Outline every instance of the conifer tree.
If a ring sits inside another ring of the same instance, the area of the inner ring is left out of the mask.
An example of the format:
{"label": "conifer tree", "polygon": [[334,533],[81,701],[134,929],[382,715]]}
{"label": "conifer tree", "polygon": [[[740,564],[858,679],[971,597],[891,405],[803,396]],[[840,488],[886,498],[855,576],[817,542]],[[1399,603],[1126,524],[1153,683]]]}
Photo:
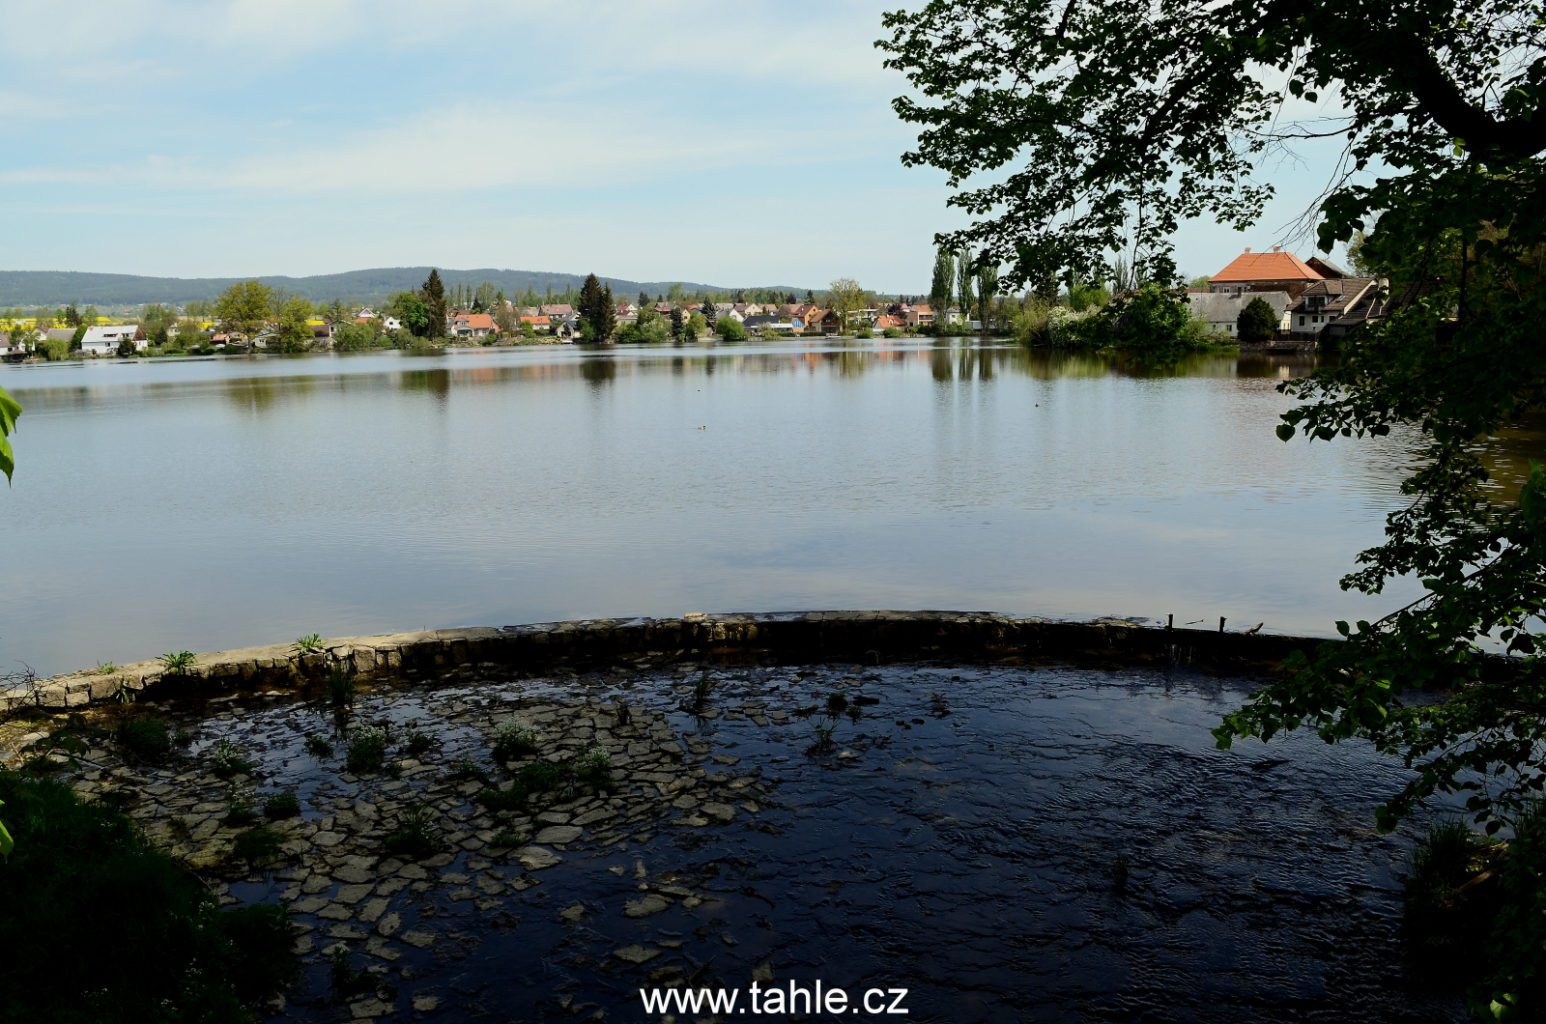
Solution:
{"label": "conifer tree", "polygon": [[422,297],[428,309],[430,318],[428,338],[441,337],[445,335],[447,306],[444,286],[437,269],[432,268],[422,290]]}

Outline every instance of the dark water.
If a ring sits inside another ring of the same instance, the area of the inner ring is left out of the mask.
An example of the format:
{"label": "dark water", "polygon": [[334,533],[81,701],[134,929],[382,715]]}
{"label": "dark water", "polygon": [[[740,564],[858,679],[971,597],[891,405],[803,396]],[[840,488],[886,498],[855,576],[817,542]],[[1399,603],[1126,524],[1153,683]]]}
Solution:
{"label": "dark water", "polygon": [[[530,887],[479,909],[436,888],[393,895],[391,910],[442,941],[385,963],[400,1010],[417,994],[441,999],[430,1020],[523,1021],[580,1018],[646,1021],[636,989],[661,979],[744,988],[756,974],[849,990],[906,987],[909,1019],[936,1022],[1100,1021],[1440,1021],[1461,1019],[1458,1000],[1426,990],[1403,970],[1399,939],[1399,878],[1411,837],[1373,833],[1372,806],[1404,782],[1401,770],[1352,743],[1332,748],[1305,734],[1225,752],[1211,749],[1208,732],[1245,686],[1186,672],[914,666],[881,668],[746,669],[717,672],[712,718],[697,720],[677,702],[696,674],[665,669],[635,675],[502,683],[479,679],[459,688],[374,695],[356,708],[358,718],[413,723],[443,741],[435,765],[464,756],[487,760],[483,736],[443,716],[469,705],[496,716],[540,705],[626,701],[641,712],[665,713],[695,763],[718,775],[757,778],[759,809],[706,829],[683,827],[683,813],[662,805],[624,841],[572,843],[559,866],[525,876]],[[387,799],[378,780],[357,791],[299,748],[319,716],[292,706],[238,714],[202,727],[198,744],[226,735],[259,760],[268,785],[297,786],[309,808],[321,784],[339,801]],[[797,714],[836,691],[863,702],[861,719],[836,721],[832,751],[815,757],[808,750],[822,717]],[[319,965],[291,1001],[290,1020],[332,1020],[339,1014]],[[646,880],[696,896],[642,920],[621,913]],[[642,967],[620,963],[610,952],[627,944],[646,944],[660,954]],[[237,885],[244,899],[271,899],[285,883]],[[461,854],[441,872],[477,871],[478,856]],[[583,920],[565,922],[559,912],[580,903]],[[1115,882],[1117,860],[1129,864],[1125,885]],[[737,712],[754,706],[774,720]]]}
{"label": "dark water", "polygon": [[1366,616],[1405,603],[1404,590],[1372,602],[1340,592],[1336,582],[1358,551],[1376,542],[1409,456],[1401,441],[1281,444],[1272,430],[1286,403],[1273,386],[1310,368],[1308,362],[1210,355],[1157,371],[1088,356],[1030,354],[1011,345],[902,341],[583,351],[567,347],[458,353],[424,359],[393,354],[287,359],[38,365],[0,370],[0,383],[23,403],[15,484],[0,496],[7,530],[0,579],[0,666],[54,671],[161,654],[324,635],[591,616],[827,607],[957,607],[1052,615],[1128,614],[1327,634],[1336,618]]}

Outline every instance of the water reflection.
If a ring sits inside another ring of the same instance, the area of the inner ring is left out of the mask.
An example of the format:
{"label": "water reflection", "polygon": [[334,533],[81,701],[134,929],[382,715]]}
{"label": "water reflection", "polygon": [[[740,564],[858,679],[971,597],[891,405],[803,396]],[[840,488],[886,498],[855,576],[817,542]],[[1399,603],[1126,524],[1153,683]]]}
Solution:
{"label": "water reflection", "polygon": [[[1308,632],[1401,603],[1399,588],[1371,603],[1336,587],[1358,550],[1375,543],[1414,454],[1412,437],[1315,445],[1277,442],[1272,429],[1288,403],[1275,384],[1315,368],[1313,357],[1199,355],[1166,365],[943,338],[937,341],[789,342],[589,349],[562,346],[447,353],[33,366],[0,369],[0,383],[23,401],[17,481],[4,498],[14,537],[0,580],[0,665],[23,659],[43,669],[301,635],[595,615],[815,607],[979,607],[1047,614],[1169,614]],[[1543,447],[1539,424],[1511,434],[1493,458],[1500,475],[1517,477]]]}

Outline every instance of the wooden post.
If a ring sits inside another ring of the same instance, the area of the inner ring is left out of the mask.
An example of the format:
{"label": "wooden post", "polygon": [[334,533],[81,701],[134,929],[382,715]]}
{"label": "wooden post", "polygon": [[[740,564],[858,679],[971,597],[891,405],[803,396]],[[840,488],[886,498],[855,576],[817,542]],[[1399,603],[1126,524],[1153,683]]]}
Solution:
{"label": "wooden post", "polygon": [[1219,632],[1222,634],[1225,630],[1226,617],[1221,616],[1219,620]]}

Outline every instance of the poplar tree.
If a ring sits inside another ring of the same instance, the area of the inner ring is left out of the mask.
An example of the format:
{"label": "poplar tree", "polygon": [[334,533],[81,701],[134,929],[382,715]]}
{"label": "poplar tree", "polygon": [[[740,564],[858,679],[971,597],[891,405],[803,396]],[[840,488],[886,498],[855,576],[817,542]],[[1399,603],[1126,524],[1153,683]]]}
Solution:
{"label": "poplar tree", "polygon": [[942,315],[945,309],[949,305],[955,274],[953,253],[946,247],[941,247],[937,250],[929,296],[930,301],[938,315]]}

